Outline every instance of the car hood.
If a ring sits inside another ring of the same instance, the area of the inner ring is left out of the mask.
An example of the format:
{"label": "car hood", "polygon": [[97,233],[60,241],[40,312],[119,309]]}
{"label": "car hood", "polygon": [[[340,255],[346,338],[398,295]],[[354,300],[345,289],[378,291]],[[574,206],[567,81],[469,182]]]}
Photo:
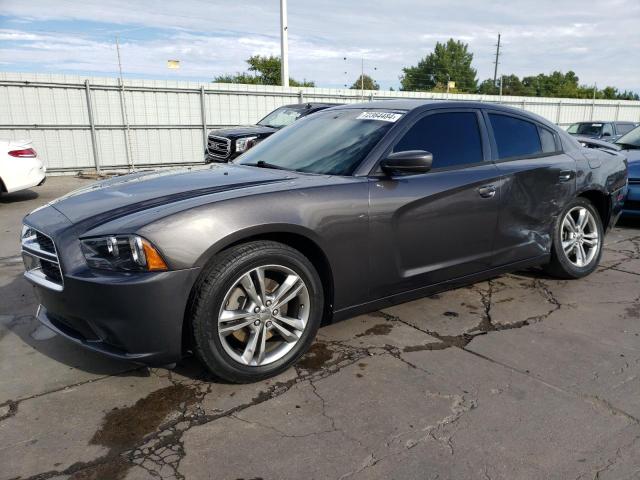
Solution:
{"label": "car hood", "polygon": [[248,125],[246,126],[242,126],[225,128],[210,130],[209,135],[233,139],[255,135],[259,136],[268,135],[275,133],[277,129],[270,127],[259,125]]}
{"label": "car hood", "polygon": [[49,204],[69,219],[73,224],[92,218],[101,223],[100,219],[108,220],[139,211],[145,210],[196,197],[234,190],[260,187],[294,178],[295,173],[251,167],[244,167],[231,164],[215,164],[204,167],[175,169],[160,171],[145,171],[111,178],[72,192],[55,200]]}

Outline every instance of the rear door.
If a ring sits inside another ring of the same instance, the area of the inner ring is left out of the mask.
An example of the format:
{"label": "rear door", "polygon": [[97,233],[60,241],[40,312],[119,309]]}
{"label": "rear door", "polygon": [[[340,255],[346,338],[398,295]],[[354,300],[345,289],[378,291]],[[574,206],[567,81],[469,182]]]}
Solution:
{"label": "rear door", "polygon": [[494,266],[530,259],[550,253],[552,226],[569,199],[574,196],[576,187],[576,163],[571,157],[563,153],[560,140],[553,130],[524,116],[498,111],[486,110],[485,117],[491,138],[493,159],[499,171],[500,210],[494,250]]}
{"label": "rear door", "polygon": [[400,133],[390,151],[424,150],[433,153],[432,170],[424,174],[377,178],[370,183],[370,245],[372,298],[379,298],[475,273],[487,269],[491,262],[494,235],[497,223],[499,198],[496,182],[499,175],[496,167],[490,160],[490,150],[481,112],[477,109],[436,109],[424,114]]}

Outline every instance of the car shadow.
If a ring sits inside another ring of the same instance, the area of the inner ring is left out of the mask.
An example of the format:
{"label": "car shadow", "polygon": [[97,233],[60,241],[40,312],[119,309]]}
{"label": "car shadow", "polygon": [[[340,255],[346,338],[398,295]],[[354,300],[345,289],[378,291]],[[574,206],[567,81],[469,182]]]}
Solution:
{"label": "car shadow", "polygon": [[36,191],[27,189],[11,193],[2,193],[0,196],[0,204],[8,204],[21,202],[26,201],[33,200],[39,197],[39,195]]}
{"label": "car shadow", "polygon": [[616,226],[621,227],[640,228],[640,216],[635,217],[631,216],[625,216],[620,218],[616,225]]}
{"label": "car shadow", "polygon": [[[147,369],[130,362],[115,360],[83,348],[62,337],[40,323],[35,317],[35,313],[37,306],[31,286],[20,274],[7,283],[0,285],[0,296],[3,300],[3,304],[0,309],[0,342],[3,351],[11,352],[16,349],[10,343],[17,341],[27,345],[34,350],[57,363],[92,374],[99,375],[119,374],[125,372],[137,376],[145,376],[149,375]],[[28,361],[30,365],[37,365],[38,360],[32,358]],[[17,309],[13,312],[6,307],[10,306]]]}

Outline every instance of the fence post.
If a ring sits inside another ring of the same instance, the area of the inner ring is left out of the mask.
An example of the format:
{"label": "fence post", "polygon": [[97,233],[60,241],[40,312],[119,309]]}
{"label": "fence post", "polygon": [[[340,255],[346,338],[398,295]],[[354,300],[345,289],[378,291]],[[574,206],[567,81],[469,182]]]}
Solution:
{"label": "fence post", "polygon": [[207,129],[206,114],[205,97],[205,93],[204,86],[201,84],[200,93],[201,117],[203,133],[203,145],[206,153],[208,147],[207,140]]}
{"label": "fence post", "polygon": [[97,145],[96,133],[91,97],[91,93],[90,84],[88,78],[85,81],[85,87],[87,107],[88,116],[90,127],[90,131],[93,154],[96,172],[99,176],[100,173],[100,164]]}
{"label": "fence post", "polygon": [[619,117],[620,106],[620,102],[618,102],[616,106],[615,117],[615,119],[613,120],[617,121]]}
{"label": "fence post", "polygon": [[563,100],[559,100],[557,106],[556,120],[556,124],[559,125],[561,117],[562,101]]}
{"label": "fence post", "polygon": [[304,103],[304,94],[302,90],[300,90],[298,94],[298,103],[300,104]]}

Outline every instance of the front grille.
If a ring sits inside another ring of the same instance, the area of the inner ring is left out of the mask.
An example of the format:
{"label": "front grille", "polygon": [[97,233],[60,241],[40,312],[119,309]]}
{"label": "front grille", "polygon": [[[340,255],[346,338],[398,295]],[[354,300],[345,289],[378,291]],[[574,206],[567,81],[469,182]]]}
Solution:
{"label": "front grille", "polygon": [[41,262],[41,267],[42,271],[47,278],[55,283],[62,284],[62,277],[59,266],[57,263],[46,260],[41,259],[40,264]]}
{"label": "front grille", "polygon": [[61,291],[63,286],[63,277],[57,252],[54,242],[48,235],[25,225],[22,238],[22,253],[26,271],[25,275],[34,282],[38,284],[54,290]]}
{"label": "front grille", "polygon": [[55,254],[55,248],[53,242],[49,237],[45,235],[40,232],[36,232],[36,240],[41,250],[50,253]]}
{"label": "front grille", "polygon": [[231,143],[230,139],[224,137],[212,136],[208,136],[208,142],[207,149],[210,155],[222,158],[226,158],[229,157],[231,150]]}

